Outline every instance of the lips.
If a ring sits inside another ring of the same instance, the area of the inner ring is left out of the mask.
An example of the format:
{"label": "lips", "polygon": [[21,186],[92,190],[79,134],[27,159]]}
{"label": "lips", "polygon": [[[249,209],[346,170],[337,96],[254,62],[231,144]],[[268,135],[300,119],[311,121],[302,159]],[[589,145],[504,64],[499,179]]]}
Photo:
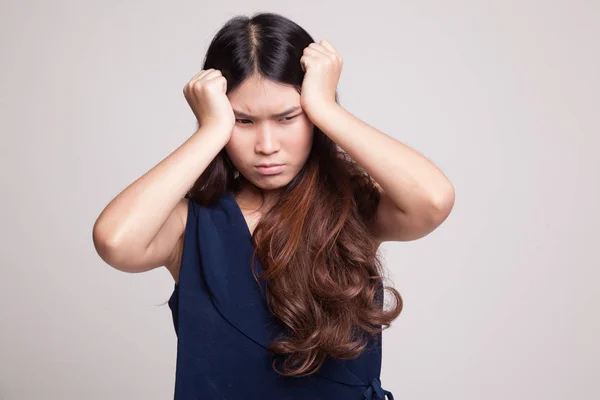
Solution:
{"label": "lips", "polygon": [[261,174],[264,175],[274,175],[278,174],[282,172],[284,168],[284,164],[263,164],[256,166],[256,170]]}
{"label": "lips", "polygon": [[274,163],[271,163],[267,164],[260,164],[256,166],[258,167],[271,167],[283,165],[283,164]]}

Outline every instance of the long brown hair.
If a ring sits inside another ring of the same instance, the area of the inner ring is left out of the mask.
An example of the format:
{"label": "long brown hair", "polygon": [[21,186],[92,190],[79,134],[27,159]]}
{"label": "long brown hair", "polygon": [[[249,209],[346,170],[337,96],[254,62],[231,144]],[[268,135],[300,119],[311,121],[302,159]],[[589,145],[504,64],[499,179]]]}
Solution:
{"label": "long brown hair", "polygon": [[[256,254],[263,268],[262,278],[266,280],[267,303],[273,314],[281,320],[286,329],[267,349],[284,357],[280,368],[273,362],[273,368],[282,375],[299,376],[314,374],[328,357],[350,359],[358,357],[366,348],[368,340],[390,326],[402,311],[402,298],[396,289],[384,285],[385,273],[378,255],[372,229],[381,196],[371,177],[315,125],[313,144],[308,158],[302,169],[282,191],[273,205],[256,226],[252,238]],[[228,81],[229,92],[254,72],[273,80],[294,85],[300,91],[303,74],[299,61],[304,48],[314,41],[304,29],[281,15],[263,12],[251,18],[242,16],[229,20],[213,39],[206,56],[204,67],[219,69]],[[212,161],[185,196],[203,205],[214,204],[225,191],[240,192],[243,178],[223,149]],[[395,298],[389,310],[384,310],[384,288]],[[258,282],[258,276],[252,265],[252,270]]]}

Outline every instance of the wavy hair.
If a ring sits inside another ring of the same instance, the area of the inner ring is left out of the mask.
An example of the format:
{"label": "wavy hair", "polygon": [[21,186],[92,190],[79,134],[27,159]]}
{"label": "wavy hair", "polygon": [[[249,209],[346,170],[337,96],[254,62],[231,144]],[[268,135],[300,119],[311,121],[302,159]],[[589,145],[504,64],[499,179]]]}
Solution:
{"label": "wavy hair", "polygon": [[[358,357],[367,347],[369,338],[375,337],[398,317],[402,309],[402,299],[396,288],[385,286],[395,299],[390,310],[383,309],[384,270],[377,254],[377,245],[372,236],[372,226],[381,196],[371,177],[350,157],[315,125],[313,143],[309,156],[302,169],[282,191],[275,204],[261,219],[253,233],[254,250],[263,267],[261,278],[265,279],[267,300],[271,312],[283,322],[284,332],[266,349],[280,356],[273,360],[273,367],[278,373],[288,376],[305,376],[316,372],[327,358],[350,359]],[[287,18],[275,13],[260,13],[251,17],[237,16],[226,22],[212,40],[205,56],[203,69],[217,68],[227,80],[227,91],[232,91],[246,79],[254,74],[273,81],[294,85],[299,93],[304,75],[300,62],[304,48],[315,41],[304,29]],[[223,149],[210,163],[185,196],[203,205],[213,205],[225,191],[239,192],[243,178]],[[252,264],[252,272],[257,280],[259,276]],[[283,360],[277,367],[277,359]]]}

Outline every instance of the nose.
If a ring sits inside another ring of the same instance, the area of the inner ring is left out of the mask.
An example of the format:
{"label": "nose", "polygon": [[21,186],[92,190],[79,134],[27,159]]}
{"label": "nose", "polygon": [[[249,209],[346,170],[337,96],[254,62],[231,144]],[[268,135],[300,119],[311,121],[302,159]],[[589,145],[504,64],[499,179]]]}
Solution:
{"label": "nose", "polygon": [[276,130],[267,122],[259,125],[256,130],[256,136],[255,151],[261,153],[270,154],[279,150],[280,145]]}

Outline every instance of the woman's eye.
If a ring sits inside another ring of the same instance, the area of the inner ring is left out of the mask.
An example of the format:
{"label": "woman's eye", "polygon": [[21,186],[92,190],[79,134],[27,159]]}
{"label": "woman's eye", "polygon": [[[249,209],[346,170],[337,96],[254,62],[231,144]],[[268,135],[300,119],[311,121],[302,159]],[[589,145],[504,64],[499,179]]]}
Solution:
{"label": "woman's eye", "polygon": [[288,117],[284,117],[284,121],[288,122],[295,118],[296,117],[298,116],[296,115],[297,116]]}
{"label": "woman's eye", "polygon": [[[238,122],[243,125],[247,125],[252,123],[252,121],[247,119],[236,119],[236,122]],[[284,116],[283,121],[286,122],[290,122],[299,115],[295,115],[297,116],[285,117]]]}

